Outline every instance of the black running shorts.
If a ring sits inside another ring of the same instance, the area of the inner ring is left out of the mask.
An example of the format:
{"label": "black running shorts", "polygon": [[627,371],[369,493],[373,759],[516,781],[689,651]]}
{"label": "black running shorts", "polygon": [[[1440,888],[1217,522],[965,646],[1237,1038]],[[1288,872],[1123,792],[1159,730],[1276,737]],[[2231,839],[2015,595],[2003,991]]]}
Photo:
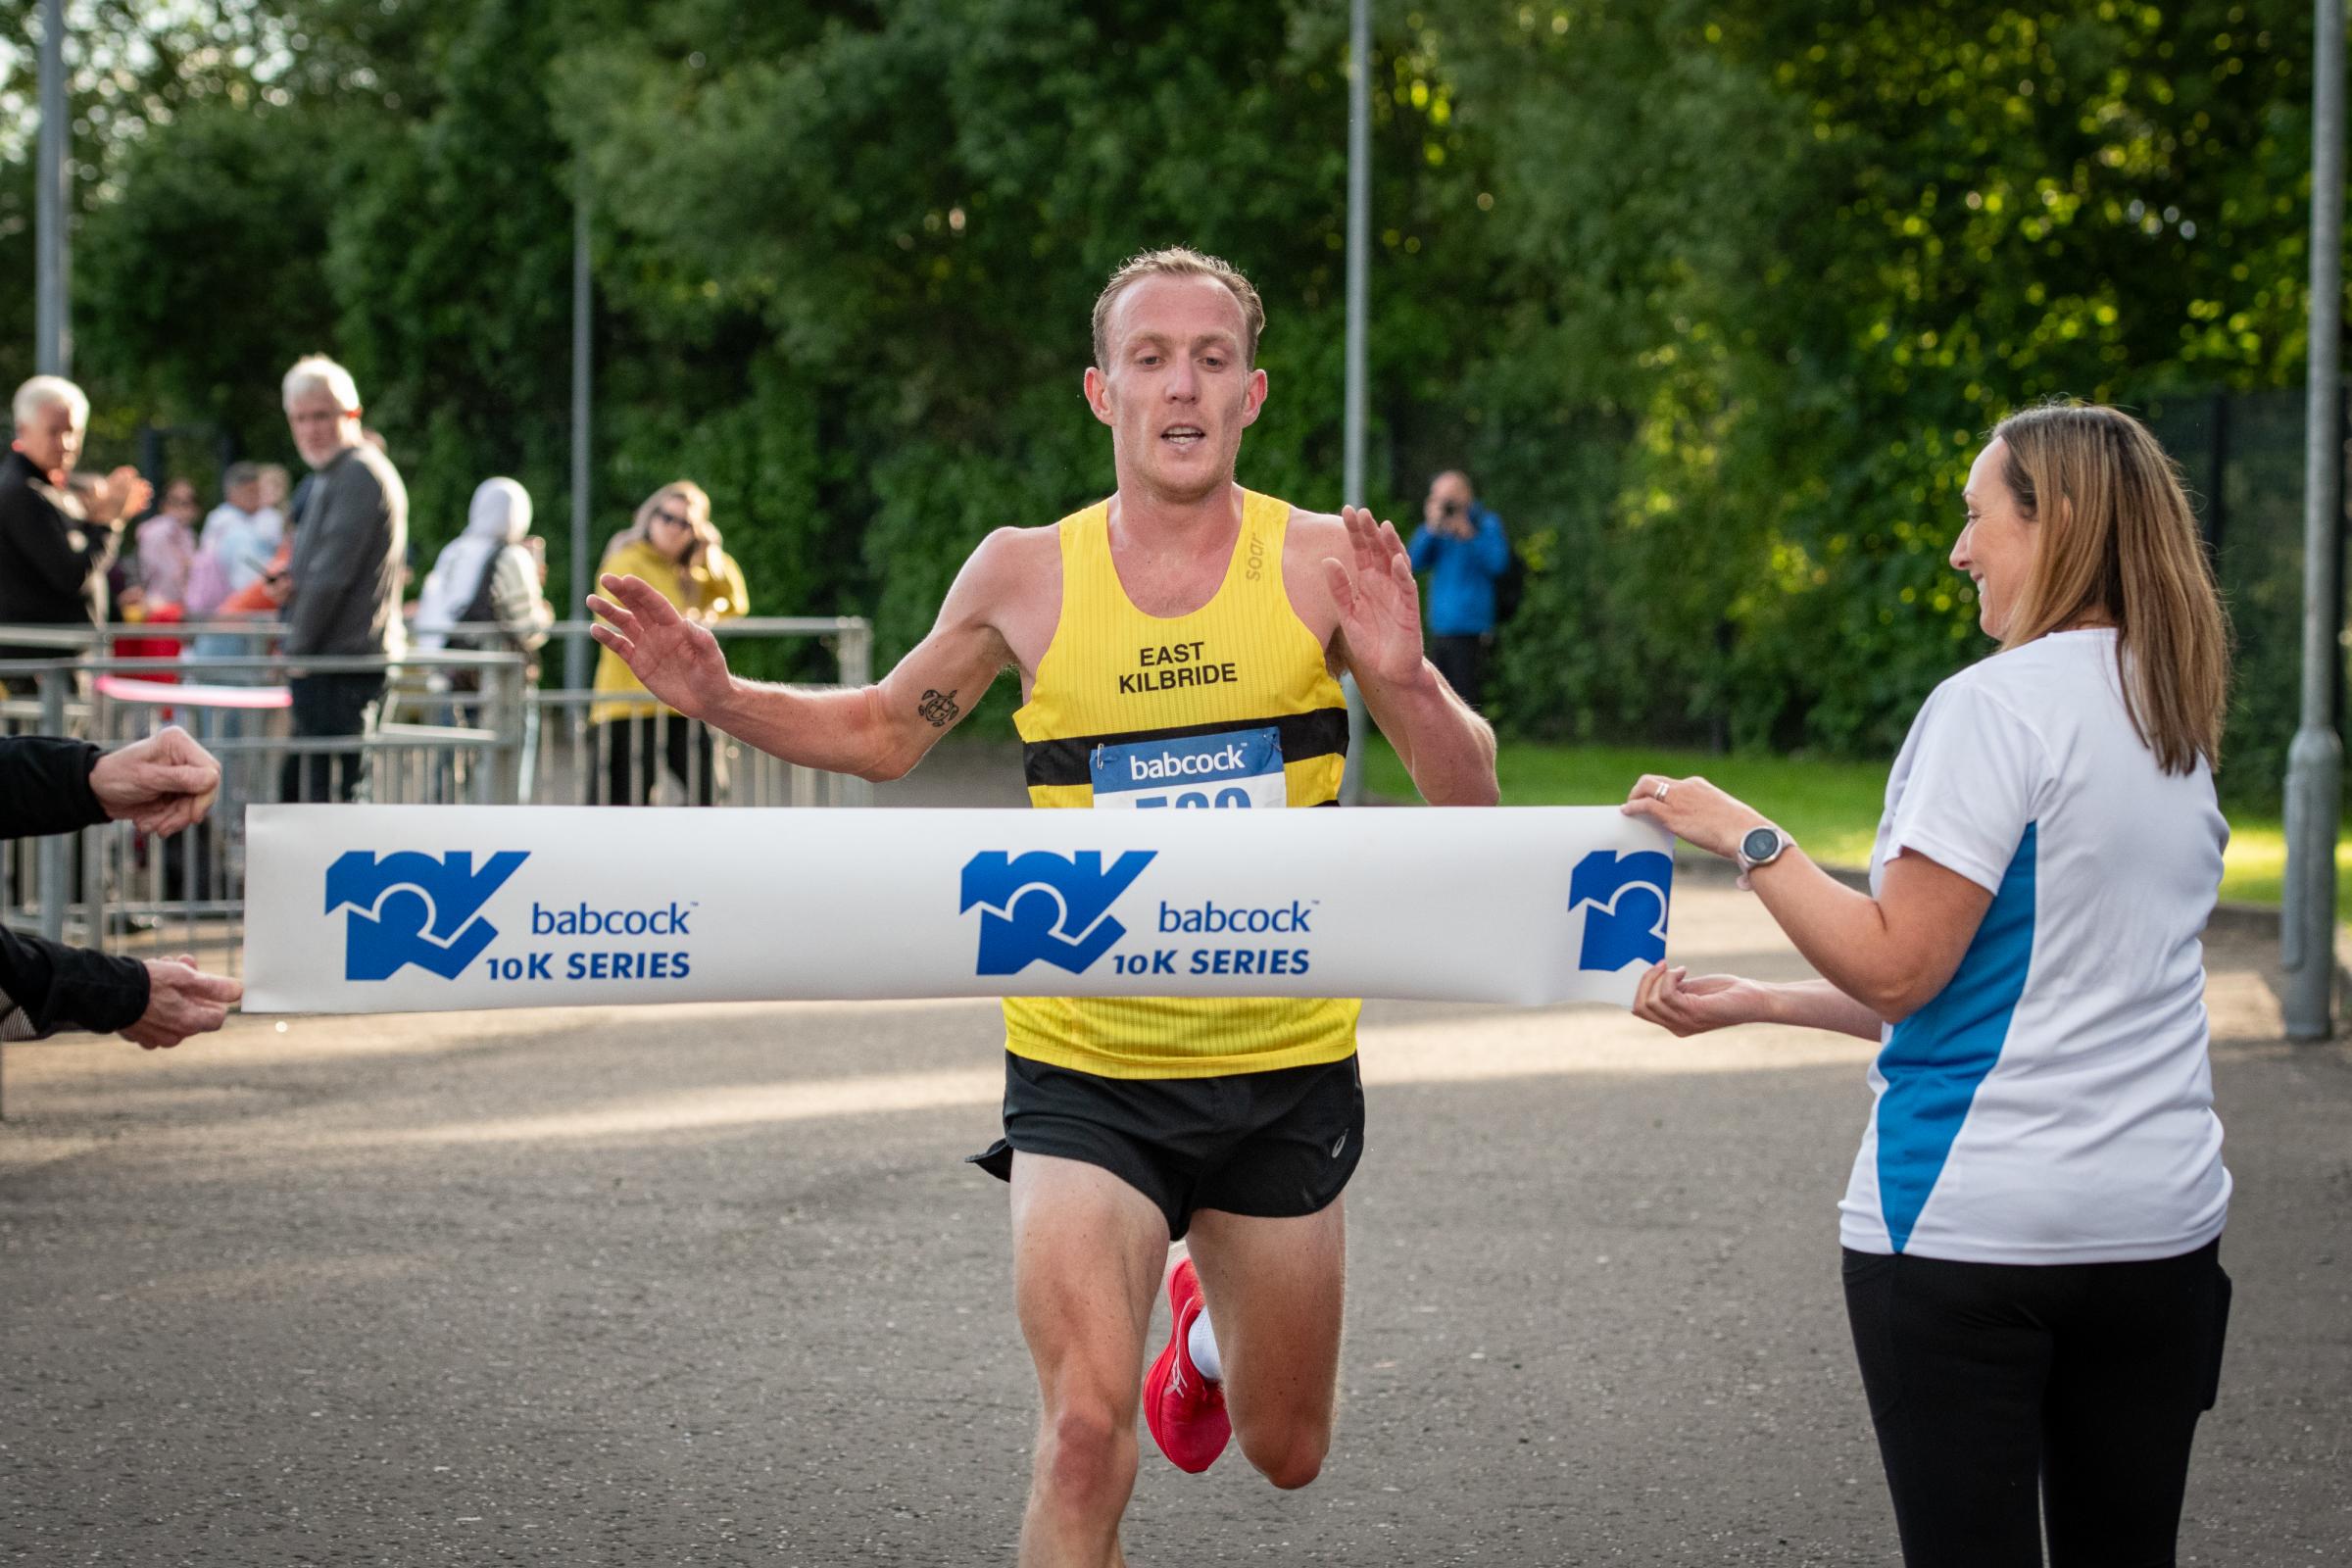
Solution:
{"label": "black running shorts", "polygon": [[1004,1139],[969,1161],[1009,1182],[1014,1151],[1085,1161],[1105,1169],[1152,1200],[1163,1211],[1172,1240],[1185,1236],[1193,1213],[1203,1208],[1255,1217],[1298,1217],[1320,1211],[1340,1196],[1361,1156],[1365,1107],[1355,1056],[1327,1064],[1217,1077],[1178,1079],[1114,1079],[1057,1067],[1007,1053]]}

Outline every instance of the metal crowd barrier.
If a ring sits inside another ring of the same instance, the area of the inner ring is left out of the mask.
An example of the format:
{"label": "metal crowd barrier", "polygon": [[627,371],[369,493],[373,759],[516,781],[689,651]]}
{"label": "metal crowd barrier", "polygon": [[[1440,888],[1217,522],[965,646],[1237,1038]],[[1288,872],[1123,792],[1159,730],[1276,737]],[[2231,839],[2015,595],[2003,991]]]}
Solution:
{"label": "metal crowd barrier", "polygon": [[[527,691],[525,758],[518,800],[534,804],[584,804],[800,807],[871,805],[871,785],[856,777],[788,764],[698,722],[661,711],[649,699],[531,686]],[[719,622],[711,628],[723,643],[794,637],[829,639],[835,655],[837,685],[859,688],[871,680],[872,646],[870,624],[858,617],[750,617]],[[565,635],[585,632],[587,621],[558,623],[546,648],[551,662]]]}
{"label": "metal crowd barrier", "polygon": [[[653,804],[727,808],[870,805],[865,781],[785,763],[636,695],[540,689],[531,655],[469,649],[413,650],[395,658],[306,658],[295,662],[267,652],[282,626],[249,621],[92,628],[0,626],[0,646],[57,651],[57,657],[0,662],[0,734],[67,735],[111,748],[176,721],[221,760],[220,797],[203,824],[162,841],[120,822],[37,840],[0,839],[0,915],[12,928],[138,956],[193,955],[206,969],[234,974],[242,967],[245,807],[286,801],[362,801],[382,804]],[[286,676],[296,673],[381,675],[385,691],[357,736],[294,736]],[[828,638],[844,686],[870,679],[871,628],[857,617],[773,617],[728,621],[713,628],[723,639]],[[178,657],[120,657],[118,643],[164,637],[180,642]],[[584,632],[586,622],[558,623],[544,653],[560,668],[562,637]],[[496,627],[461,626],[455,632],[494,640]]]}

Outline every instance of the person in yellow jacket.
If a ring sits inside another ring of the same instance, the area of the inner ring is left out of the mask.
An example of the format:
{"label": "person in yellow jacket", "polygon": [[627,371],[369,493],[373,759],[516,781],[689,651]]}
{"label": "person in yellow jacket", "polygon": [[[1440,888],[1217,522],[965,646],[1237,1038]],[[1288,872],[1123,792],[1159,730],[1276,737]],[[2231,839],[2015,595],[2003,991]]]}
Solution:
{"label": "person in yellow jacket", "polygon": [[[696,805],[710,806],[714,798],[715,761],[710,729],[657,701],[622,659],[607,648],[599,654],[591,711],[593,764],[588,773],[591,804],[641,805],[652,801],[663,766]],[[601,570],[639,578],[658,590],[684,617],[704,625],[748,613],[748,591],[739,564],[723,550],[706,492],[689,480],[666,483],[639,507],[631,528],[616,536],[609,547]]]}

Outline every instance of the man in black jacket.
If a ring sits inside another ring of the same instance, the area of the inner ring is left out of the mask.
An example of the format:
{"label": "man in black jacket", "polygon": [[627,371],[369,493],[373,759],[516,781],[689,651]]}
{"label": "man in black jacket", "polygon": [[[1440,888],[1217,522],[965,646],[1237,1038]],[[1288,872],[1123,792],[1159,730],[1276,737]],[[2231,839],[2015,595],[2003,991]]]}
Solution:
{"label": "man in black jacket", "polygon": [[[10,451],[0,461],[0,622],[95,628],[105,617],[105,574],[120,545],[120,521],[146,509],[152,490],[133,468],[120,467],[98,484],[77,487],[73,481],[88,412],[87,398],[71,382],[55,376],[34,376],[18,389],[12,401],[13,436]],[[72,658],[72,649],[0,646],[0,659]]]}
{"label": "man in black jacket", "polygon": [[[294,519],[284,651],[296,669],[289,681],[292,727],[296,738],[359,736],[367,732],[368,710],[382,698],[386,677],[382,670],[319,672],[302,668],[303,656],[390,656],[401,648],[400,597],[406,549],[407,498],[402,478],[388,459],[366,439],[358,391],[348,369],[320,355],[299,360],[283,377],[283,404],[298,450],[314,471]],[[360,783],[362,757],[357,749],[288,757],[280,787],[286,801],[351,801]]]}
{"label": "man in black jacket", "polygon": [[[66,1028],[121,1033],[147,1049],[173,1047],[189,1035],[219,1029],[242,992],[240,981],[198,971],[191,958],[143,961],[22,936],[0,925],[0,1042],[32,1039]],[[0,832],[12,839],[72,831],[113,819],[129,819],[151,835],[170,836],[201,820],[219,787],[219,763],[176,726],[107,754],[82,742],[36,737],[0,737]]]}

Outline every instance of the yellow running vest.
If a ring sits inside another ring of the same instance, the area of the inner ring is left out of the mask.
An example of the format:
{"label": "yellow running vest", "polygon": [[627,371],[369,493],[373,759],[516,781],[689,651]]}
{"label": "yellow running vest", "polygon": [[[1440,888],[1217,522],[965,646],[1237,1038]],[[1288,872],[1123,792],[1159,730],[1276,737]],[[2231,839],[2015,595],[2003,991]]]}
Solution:
{"label": "yellow running vest", "polygon": [[[1063,583],[1059,618],[1026,704],[1015,714],[1032,805],[1041,808],[1303,808],[1336,804],[1348,735],[1344,694],[1326,666],[1324,650],[1289,603],[1282,570],[1290,504],[1246,491],[1242,526],[1222,584],[1204,607],[1169,619],[1146,614],[1130,602],[1112,564],[1105,503],[1065,518],[1057,525]],[[1016,998],[1004,1002],[1008,1051],[1036,1060],[1114,1079],[1213,1077],[1333,1062],[1353,1054],[1359,1001],[1285,999]]]}

